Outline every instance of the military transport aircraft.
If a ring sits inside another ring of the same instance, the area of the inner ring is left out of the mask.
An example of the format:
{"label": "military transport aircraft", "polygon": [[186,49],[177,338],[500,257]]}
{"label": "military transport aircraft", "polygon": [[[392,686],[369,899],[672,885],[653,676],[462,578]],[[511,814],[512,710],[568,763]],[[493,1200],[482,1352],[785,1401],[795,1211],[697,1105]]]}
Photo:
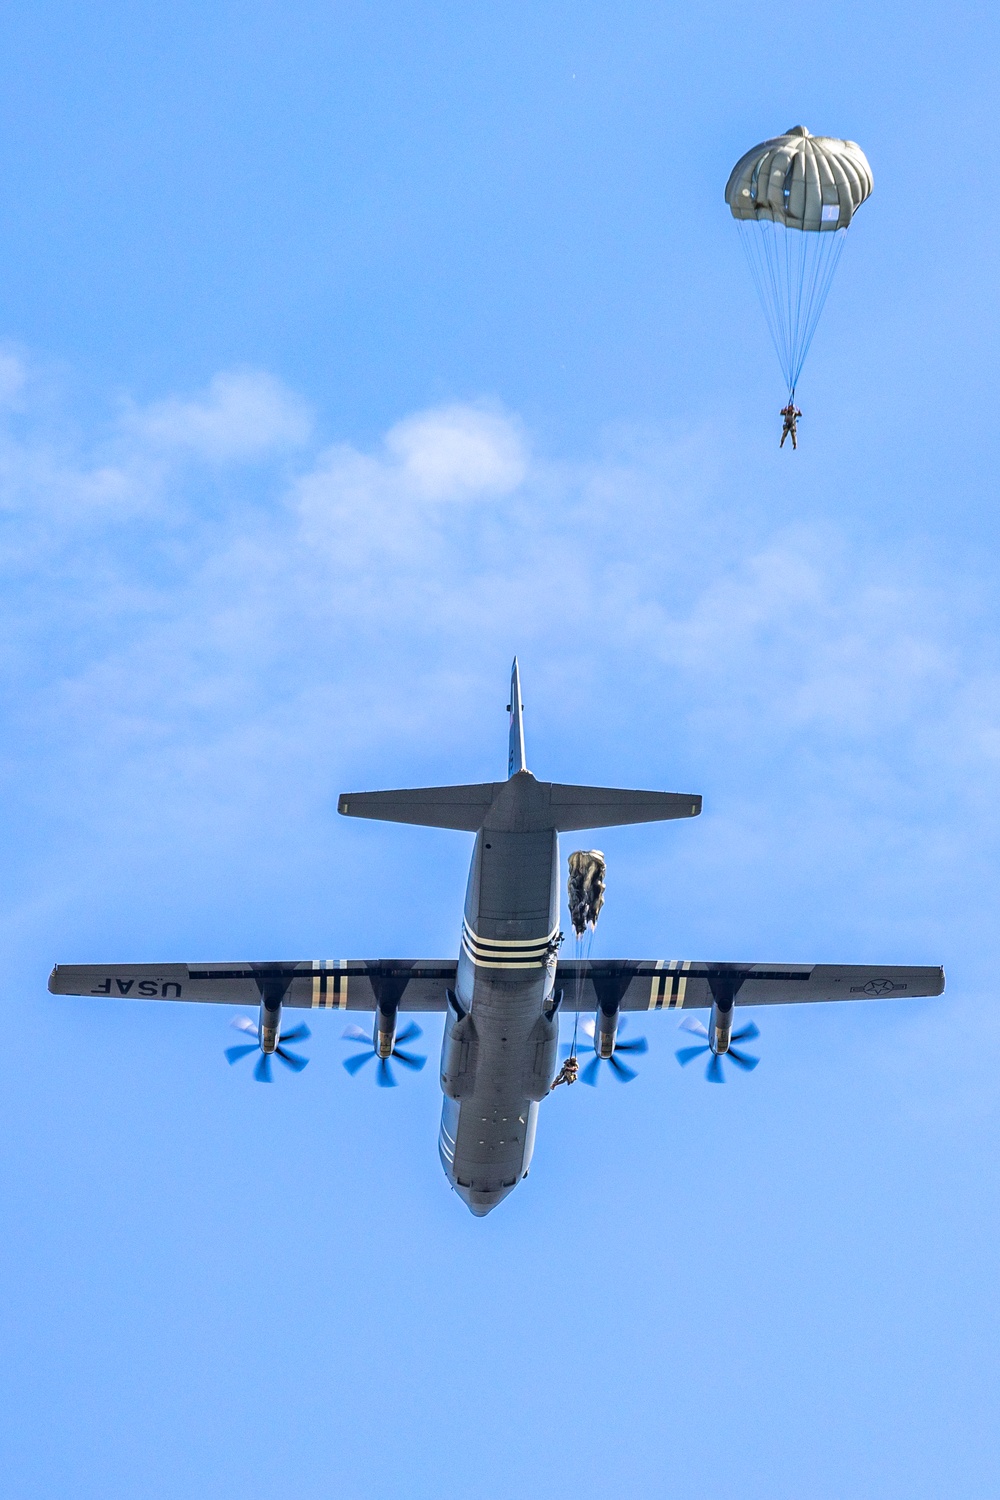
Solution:
{"label": "military transport aircraft", "polygon": [[[282,1009],[334,1009],[375,1013],[370,1045],[347,1061],[350,1072],[376,1058],[378,1081],[391,1084],[390,1059],[418,1068],[423,1062],[398,1045],[420,1033],[413,1023],[398,1033],[399,1012],[441,1012],[446,1015],[440,1068],[444,1101],[438,1148],[446,1175],[475,1216],[484,1216],[529,1173],[539,1108],[555,1081],[560,1012],[593,1012],[594,1057],[618,1067],[620,1077],[634,1076],[616,1054],[645,1046],[618,1040],[622,1011],[711,1009],[707,1028],[687,1017],[704,1042],[677,1054],[682,1063],[699,1050],[709,1053],[708,1077],[721,1082],[721,1061],[727,1056],[747,1069],[756,1062],[730,1045],[758,1033],[753,1024],[734,1032],[736,1005],[940,995],[945,985],[940,967],[863,966],[607,959],[561,961],[559,832],[694,817],[702,811],[699,795],[577,786],[538,781],[526,766],[519,670],[514,660],[511,683],[508,777],[503,782],[341,795],[338,808],[342,815],[460,830],[476,834],[458,960],[387,959],[83,966],[56,965],[48,982],[52,993],[259,1005],[258,1020],[236,1022],[251,1035],[246,1046],[230,1049],[230,1058],[260,1050],[256,1076],[267,1081],[273,1054],[298,1071],[306,1063],[284,1045],[309,1035],[304,1025],[281,1034]],[[368,1040],[356,1026],[345,1035]]]}

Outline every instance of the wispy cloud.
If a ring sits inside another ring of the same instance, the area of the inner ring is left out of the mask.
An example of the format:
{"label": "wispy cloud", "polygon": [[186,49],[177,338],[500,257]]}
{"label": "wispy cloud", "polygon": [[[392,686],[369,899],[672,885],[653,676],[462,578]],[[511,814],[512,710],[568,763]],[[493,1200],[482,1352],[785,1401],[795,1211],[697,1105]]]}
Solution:
{"label": "wispy cloud", "polygon": [[197,397],[172,397],[127,411],[122,426],[141,444],[156,452],[185,453],[212,463],[250,462],[276,450],[301,447],[309,440],[313,420],[306,404],[270,375],[254,370],[223,371],[213,377],[206,392]]}
{"label": "wispy cloud", "polygon": [[415,493],[429,499],[456,499],[508,494],[522,484],[528,475],[528,458],[518,425],[503,412],[464,405],[453,405],[413,415],[395,425],[385,436],[385,449],[400,464],[397,480],[413,486]]}
{"label": "wispy cloud", "polygon": [[[960,753],[993,757],[998,743],[992,636],[969,632],[935,575],[914,576],[912,562],[871,558],[860,571],[846,539],[829,528],[799,526],[782,532],[725,523],[739,501],[686,467],[681,447],[560,464],[531,455],[519,421],[492,407],[453,405],[404,418],[369,452],[347,443],[304,455],[294,476],[274,475],[262,499],[218,508],[189,465],[193,457],[216,470],[264,459],[284,444],[306,445],[311,428],[303,404],[270,376],[225,373],[200,398],[169,398],[130,413],[117,437],[107,431],[75,449],[43,438],[6,438],[5,502],[16,515],[7,533],[6,560],[21,559],[24,604],[55,586],[63,620],[94,616],[93,599],[79,572],[98,564],[105,617],[132,611],[138,594],[155,603],[156,630],[117,644],[129,659],[122,689],[151,680],[140,659],[168,638],[174,661],[214,649],[220,670],[252,671],[256,651],[262,684],[276,653],[296,652],[309,678],[336,639],[342,672],[371,671],[374,645],[384,674],[416,655],[431,672],[446,660],[474,671],[483,654],[537,641],[553,676],[572,668],[569,686],[634,672],[665,671],[684,682],[685,713],[708,724],[767,712],[766,734],[805,728],[858,745],[914,719],[935,702],[932,718],[913,726],[926,734],[949,713],[967,717]],[[53,562],[71,536],[76,576],[53,577]],[[110,660],[98,650],[84,670],[101,674]],[[968,702],[971,652],[980,689]]]}
{"label": "wispy cloud", "polygon": [[[317,449],[303,405],[269,376],[219,375],[201,398],[168,398],[75,442],[28,429],[5,437],[7,770],[51,831],[66,798],[104,841],[123,839],[149,816],[161,827],[167,808],[196,844],[212,821],[252,804],[262,827],[287,814],[291,799],[326,806],[343,776],[355,781],[374,760],[396,778],[477,775],[500,730],[486,721],[512,651],[525,658],[534,736],[578,741],[573,775],[662,782],[688,763],[716,794],[687,865],[690,882],[753,881],[758,902],[796,870],[817,911],[849,877],[876,921],[885,922],[885,880],[910,881],[905,929],[943,902],[961,923],[983,909],[980,872],[996,848],[1000,697],[997,628],[975,590],[958,590],[914,549],[889,557],[863,554],[848,535],[828,526],[775,527],[725,476],[694,459],[691,438],[671,444],[610,443],[603,454],[560,463],[534,452],[519,420],[492,405],[453,405],[406,416],[367,450],[347,442]],[[293,472],[269,459],[297,443]],[[655,867],[648,866],[650,911],[659,910]]]}
{"label": "wispy cloud", "polygon": [[9,407],[15,404],[27,385],[27,369],[24,359],[8,351],[0,351],[0,406]]}

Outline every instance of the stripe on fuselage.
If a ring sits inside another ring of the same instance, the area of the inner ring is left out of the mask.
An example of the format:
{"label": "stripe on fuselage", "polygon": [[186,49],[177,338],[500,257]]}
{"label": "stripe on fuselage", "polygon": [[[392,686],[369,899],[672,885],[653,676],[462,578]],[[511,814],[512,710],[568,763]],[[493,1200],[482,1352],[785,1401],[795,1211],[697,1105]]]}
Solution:
{"label": "stripe on fuselage", "polygon": [[462,946],[468,958],[477,967],[524,970],[545,967],[553,955],[558,934],[558,925],[545,937],[530,940],[520,939],[481,939],[472,929],[467,919],[463,919]]}

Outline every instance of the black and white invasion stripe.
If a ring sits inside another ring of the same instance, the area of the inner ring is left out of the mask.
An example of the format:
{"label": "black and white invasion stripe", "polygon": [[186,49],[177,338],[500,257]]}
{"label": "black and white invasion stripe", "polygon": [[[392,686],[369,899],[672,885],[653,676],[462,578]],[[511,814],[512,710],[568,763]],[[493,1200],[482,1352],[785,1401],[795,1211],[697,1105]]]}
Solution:
{"label": "black and white invasion stripe", "polygon": [[467,956],[475,966],[504,970],[526,970],[545,967],[556,951],[558,928],[554,928],[547,936],[533,939],[481,939],[473,930],[467,920],[463,919],[462,945]]}

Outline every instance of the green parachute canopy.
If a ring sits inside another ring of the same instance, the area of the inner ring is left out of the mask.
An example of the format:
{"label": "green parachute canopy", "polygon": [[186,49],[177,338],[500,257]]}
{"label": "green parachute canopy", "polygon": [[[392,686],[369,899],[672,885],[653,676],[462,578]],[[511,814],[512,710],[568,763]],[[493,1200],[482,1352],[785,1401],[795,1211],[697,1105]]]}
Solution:
{"label": "green parachute canopy", "polygon": [[873,189],[871,166],[857,143],[830,137],[812,136],[804,126],[796,126],[783,135],[764,142],[742,156],[730,174],[724,196],[739,227],[744,248],[786,381],[791,400],[854,215]]}

